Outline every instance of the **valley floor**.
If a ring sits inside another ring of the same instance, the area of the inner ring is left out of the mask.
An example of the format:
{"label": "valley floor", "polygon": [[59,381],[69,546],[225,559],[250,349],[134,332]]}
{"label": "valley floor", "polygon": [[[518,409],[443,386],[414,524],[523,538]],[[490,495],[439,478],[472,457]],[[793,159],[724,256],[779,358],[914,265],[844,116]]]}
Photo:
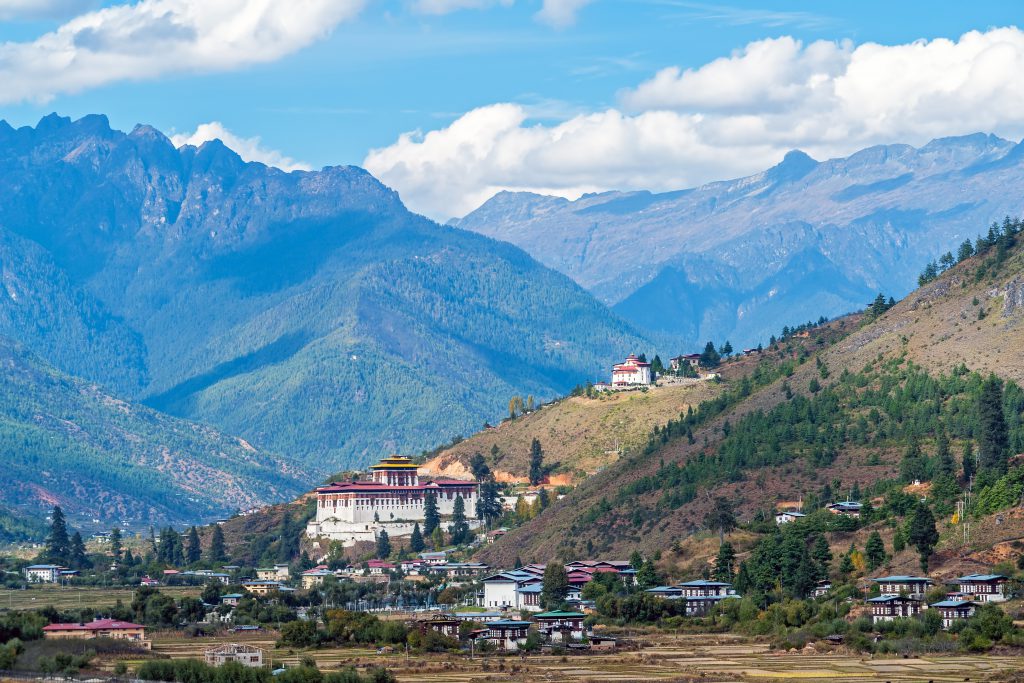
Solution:
{"label": "valley floor", "polygon": [[[423,655],[407,657],[401,652],[378,654],[372,649],[320,649],[309,652],[324,672],[351,665],[387,665],[402,682],[461,683],[489,680],[611,682],[640,681],[756,681],[775,680],[828,681],[839,679],[852,683],[884,681],[946,681],[985,680],[1024,669],[1024,657],[1004,655],[935,655],[905,658],[873,658],[854,653],[772,652],[767,645],[740,636],[654,633],[633,635],[631,639],[642,647],[637,651],[563,656],[478,656],[472,660],[458,655]],[[203,651],[229,638],[192,639],[171,635],[154,634],[154,653],[178,657],[202,657]],[[307,652],[275,648],[272,632],[243,638],[243,642],[268,649],[272,660],[293,665]]]}

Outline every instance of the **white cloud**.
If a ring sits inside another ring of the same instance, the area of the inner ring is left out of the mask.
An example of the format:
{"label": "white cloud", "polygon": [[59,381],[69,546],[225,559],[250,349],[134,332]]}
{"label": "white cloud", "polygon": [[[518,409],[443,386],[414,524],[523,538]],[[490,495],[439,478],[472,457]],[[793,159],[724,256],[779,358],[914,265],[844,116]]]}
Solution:
{"label": "white cloud", "polygon": [[818,158],[844,155],[873,144],[897,142],[921,144],[932,138],[984,131],[1019,139],[1024,133],[1024,35],[1014,27],[966,33],[957,40],[941,39],[891,46],[820,41],[806,45],[788,37],[753,42],[732,55],[693,69],[668,68],[620,96],[621,108],[575,115],[548,125],[537,124],[522,105],[497,104],[470,111],[441,131],[405,133],[392,146],[371,151],[363,163],[368,169],[400,192],[411,208],[439,219],[463,214],[499,190],[541,190],[571,198],[585,191],[612,189],[675,189],[756,172],[778,162],[789,149],[801,148]]}
{"label": "white cloud", "polygon": [[294,160],[278,151],[263,147],[261,138],[257,136],[248,138],[239,137],[226,128],[223,124],[217,121],[213,121],[208,123],[200,124],[193,133],[177,134],[172,136],[171,141],[177,148],[187,144],[197,146],[214,139],[218,139],[234,151],[246,161],[255,161],[287,171],[312,169],[308,164]]}
{"label": "white cloud", "polygon": [[543,0],[542,8],[535,16],[539,21],[555,27],[563,27],[574,24],[579,11],[594,0]]}
{"label": "white cloud", "polygon": [[0,102],[46,101],[60,93],[72,93],[121,80],[144,80],[175,72],[204,72],[236,69],[252,64],[273,61],[326,36],[337,24],[358,14],[367,0],[151,0],[145,0],[132,4],[119,4],[79,16],[31,42],[9,42],[0,44]]}

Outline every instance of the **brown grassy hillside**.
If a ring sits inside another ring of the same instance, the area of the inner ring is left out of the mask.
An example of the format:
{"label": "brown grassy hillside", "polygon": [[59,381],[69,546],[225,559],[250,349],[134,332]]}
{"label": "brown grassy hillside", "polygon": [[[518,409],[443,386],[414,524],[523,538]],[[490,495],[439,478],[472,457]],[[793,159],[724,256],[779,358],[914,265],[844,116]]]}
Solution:
{"label": "brown grassy hillside", "polygon": [[[572,556],[593,555],[626,556],[636,547],[651,553],[672,547],[673,543],[700,529],[715,495],[737,502],[737,512],[743,518],[836,480],[847,490],[855,481],[861,486],[896,476],[902,448],[882,449],[845,445],[828,466],[810,467],[801,461],[745,472],[740,479],[698,492],[696,498],[675,509],[666,509],[660,501],[662,492],[644,493],[616,502],[622,509],[603,514],[601,524],[586,523],[601,500],[611,500],[630,483],[657,474],[665,463],[681,463],[712,454],[724,438],[724,430],[752,411],[766,411],[786,401],[785,386],[797,394],[808,395],[812,380],[828,387],[847,369],[852,374],[894,358],[921,366],[931,374],[947,373],[958,365],[1020,382],[1024,377],[1024,250],[1018,248],[997,268],[991,256],[970,258],[904,299],[877,320],[842,319],[812,333],[811,339],[793,341],[764,355],[776,362],[797,342],[811,354],[788,378],[777,380],[693,431],[692,444],[686,438],[673,439],[647,456],[626,457],[592,477],[537,518],[480,552],[481,559],[493,565],[506,565],[517,555],[525,561],[543,561],[559,555]],[[978,533],[969,547],[959,547],[955,532],[946,526],[938,554],[949,566],[969,567],[978,561],[990,536]],[[1013,544],[1017,539],[1016,524],[1005,522],[990,540]],[[895,558],[894,567],[911,566],[912,558]]]}

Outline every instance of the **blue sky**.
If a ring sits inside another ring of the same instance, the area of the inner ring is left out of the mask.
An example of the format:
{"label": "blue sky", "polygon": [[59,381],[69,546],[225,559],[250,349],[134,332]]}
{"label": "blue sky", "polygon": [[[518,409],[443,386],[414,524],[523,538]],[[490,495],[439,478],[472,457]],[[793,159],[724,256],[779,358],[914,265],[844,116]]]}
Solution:
{"label": "blue sky", "polygon": [[[650,152],[628,162],[632,166],[650,166],[650,174],[617,170],[590,176],[577,171],[595,160],[576,159],[568,166],[531,167],[521,158],[504,179],[496,162],[480,169],[480,159],[452,160],[454,140],[430,152],[417,139],[393,148],[402,132],[444,131],[472,110],[506,103],[522,108],[514,123],[484,124],[479,139],[531,130],[537,125],[547,133],[576,118],[614,110],[632,118],[651,111],[672,110],[677,116],[734,115],[768,116],[756,102],[645,97],[640,88],[663,69],[696,70],[765,39],[792,38],[802,48],[824,40],[850,51],[865,44],[897,46],[943,38],[957,41],[963,33],[1012,26],[1018,12],[1010,2],[932,3],[892,2],[752,2],[710,3],[594,0],[578,8],[573,19],[554,26],[538,17],[541,2],[468,0],[351,1],[352,8],[340,16],[310,15],[332,28],[326,35],[301,35],[284,40],[278,54],[264,55],[260,37],[237,49],[253,56],[181,58],[173,46],[161,64],[159,35],[155,42],[135,26],[107,28],[76,32],[75,47],[147,53],[121,75],[106,77],[107,62],[86,71],[38,75],[34,41],[102,5],[84,0],[0,0],[0,70],[18,75],[6,96],[0,86],[0,115],[14,125],[33,124],[50,110],[74,117],[96,112],[108,114],[114,127],[129,129],[137,122],[150,123],[168,133],[190,133],[203,123],[217,122],[237,138],[260,138],[259,146],[316,168],[327,164],[366,163],[421,210],[438,218],[463,212],[496,188],[533,189],[571,195],[587,190],[640,185],[663,189],[754,169],[739,163],[713,163],[716,133],[703,132],[701,165],[685,174],[656,172],[674,161]],[[734,140],[720,147],[725,155],[765,164],[795,142],[824,154],[846,152],[840,143],[811,136],[738,151]],[[462,183],[428,195],[433,173],[489,176],[475,187]],[[858,142],[897,142],[916,128],[897,126],[852,138]],[[989,125],[1008,135],[1017,132],[1018,120],[967,120],[966,125]],[[396,156],[418,160],[419,170],[396,169]],[[710,89],[707,80],[690,83],[679,77],[674,87]],[[149,5],[187,6],[190,0],[146,0]],[[391,147],[391,157],[368,159],[369,150]],[[835,75],[843,68],[815,63],[813,67]],[[942,133],[942,122],[928,121],[925,131]],[[522,157],[536,156],[542,147],[526,148]],[[949,134],[968,132],[951,121]],[[485,5],[477,8],[452,9],[453,4]],[[38,16],[40,3],[49,3],[45,16]]]}

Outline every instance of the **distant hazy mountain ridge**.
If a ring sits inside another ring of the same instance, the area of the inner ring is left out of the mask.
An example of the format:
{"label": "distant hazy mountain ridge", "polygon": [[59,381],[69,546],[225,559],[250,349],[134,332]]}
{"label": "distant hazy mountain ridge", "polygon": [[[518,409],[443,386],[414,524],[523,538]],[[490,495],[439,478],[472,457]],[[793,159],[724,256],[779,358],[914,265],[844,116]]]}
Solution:
{"label": "distant hazy mountain ridge", "polygon": [[396,194],[360,168],[346,167],[291,173],[244,161],[219,141],[177,149],[161,132],[144,125],[126,134],[110,128],[104,116],[88,116],[76,121],[50,114],[34,128],[0,124],[0,333],[20,342],[64,372],[101,383],[113,393],[233,433],[320,474],[363,464],[390,451],[415,452],[473,430],[502,412],[511,394],[554,396],[602,372],[610,359],[647,344],[634,330],[569,279],[538,264],[519,249],[473,233],[439,225],[407,211]]}
{"label": "distant hazy mountain ridge", "polygon": [[777,332],[780,326],[859,309],[880,291],[899,297],[912,289],[923,264],[977,234],[978,226],[1020,212],[1024,181],[1024,147],[988,134],[936,140],[918,149],[904,144],[872,147],[845,158],[819,162],[796,150],[775,167],[753,176],[672,193],[610,192],[585,196],[576,201],[505,191],[454,224],[519,245],[540,261],[572,277],[630,321],[692,348],[710,339],[751,346]]}

